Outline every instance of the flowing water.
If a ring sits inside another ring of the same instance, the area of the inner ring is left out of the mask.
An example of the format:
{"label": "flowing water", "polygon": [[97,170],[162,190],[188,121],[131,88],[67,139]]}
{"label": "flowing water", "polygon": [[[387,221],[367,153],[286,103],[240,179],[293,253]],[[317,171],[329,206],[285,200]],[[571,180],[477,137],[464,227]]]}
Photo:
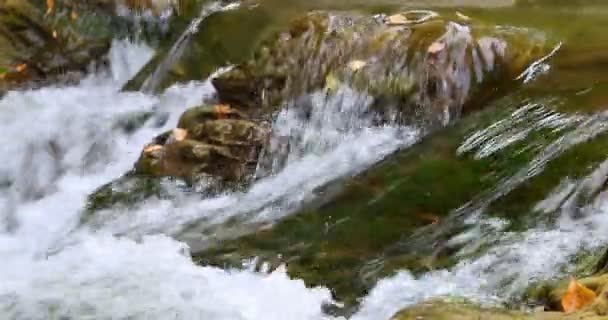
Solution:
{"label": "flowing water", "polygon": [[[175,189],[172,199],[150,199],[132,208],[116,207],[99,212],[92,224],[79,225],[88,194],[128,171],[139,156],[142,146],[157,134],[175,126],[181,112],[215,96],[209,81],[191,81],[171,86],[157,95],[119,90],[153,55],[153,50],[144,45],[115,40],[110,56],[111,68],[106,73],[92,74],[76,86],[10,92],[0,100],[0,142],[3,152],[0,175],[0,319],[335,319],[323,311],[325,306],[335,304],[330,287],[307,287],[301,279],[289,277],[285,267],[260,268],[256,261],[245,262],[239,270],[195,264],[188,252],[201,250],[221,240],[234,238],[293,215],[301,205],[315,200],[318,189],[338,179],[356,175],[399,149],[405,149],[422,139],[419,128],[393,125],[373,126],[366,112],[370,102],[369,96],[342,85],[331,96],[320,90],[309,97],[310,116],[303,120],[289,102],[275,119],[272,143],[267,151],[268,165],[257,169],[262,178],[246,191],[205,198]],[[511,230],[508,219],[492,216],[493,204],[524,183],[542,174],[554,159],[608,131],[608,114],[600,109],[602,94],[594,95],[603,83],[599,79],[590,85],[594,107],[579,106],[592,112],[573,112],[561,104],[561,90],[549,99],[538,99],[550,86],[537,85],[539,74],[530,72],[528,98],[509,104],[507,112],[462,138],[453,156],[470,157],[479,162],[513,150],[530,154],[530,159],[492,186],[453,210],[450,218],[462,227],[446,244],[458,248],[459,261],[455,266],[418,275],[405,269],[379,281],[365,297],[350,319],[386,319],[402,308],[433,297],[455,295],[486,303],[499,303],[517,296],[529,283],[565,274],[572,256],[583,249],[598,250],[608,243],[608,208],[602,188],[608,174],[608,163],[600,160],[581,176],[560,175],[560,181],[535,207],[553,218],[554,224],[534,224],[524,230]],[[134,132],[127,132],[118,124],[131,116],[148,112],[169,117],[165,122],[154,117]],[[588,103],[578,89],[568,103]],[[551,63],[542,59],[537,65],[547,73]],[[546,141],[525,143],[546,132]],[[290,140],[290,150],[283,150],[281,141]],[[146,87],[159,85],[153,76]],[[582,204],[578,201],[584,197],[593,199]],[[496,12],[478,14],[493,17]],[[491,246],[479,253],[479,247]]]}

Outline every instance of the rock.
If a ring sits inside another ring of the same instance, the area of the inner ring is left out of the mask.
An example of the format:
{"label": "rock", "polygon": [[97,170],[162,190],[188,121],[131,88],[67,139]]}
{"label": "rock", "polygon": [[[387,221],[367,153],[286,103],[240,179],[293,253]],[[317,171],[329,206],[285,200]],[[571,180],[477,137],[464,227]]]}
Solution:
{"label": "rock", "polygon": [[[596,297],[592,303],[584,308],[583,311],[588,311],[593,312],[599,315],[608,315],[608,274],[603,274],[585,278],[578,280],[580,284],[591,290],[595,293]],[[562,299],[567,293],[570,282],[570,280],[565,280],[547,284],[543,290],[538,291],[538,300],[544,302],[547,310],[562,311]]]}
{"label": "rock", "polygon": [[262,125],[250,120],[245,119],[241,113],[225,105],[203,106],[190,109],[183,114],[178,123],[178,128],[159,136],[155,140],[145,147],[140,158],[135,166],[136,174],[158,177],[168,176],[181,178],[191,182],[195,181],[201,176],[213,176],[225,181],[240,183],[246,181],[253,175],[259,154],[269,135],[269,130]]}
{"label": "rock", "polygon": [[155,178],[136,176],[130,172],[117,180],[102,186],[93,193],[88,199],[86,212],[81,219],[88,220],[90,215],[94,212],[100,210],[107,209],[117,204],[127,207],[137,204],[149,197],[154,196],[160,197],[164,194],[161,181]]}
{"label": "rock", "polygon": [[66,1],[49,2],[53,5],[47,9],[45,1],[23,0],[0,0],[0,45],[3,49],[0,55],[0,67],[6,70],[0,77],[0,94],[10,89],[38,87],[50,83],[63,83],[76,81],[87,72],[92,62],[102,66],[105,62],[105,55],[116,32],[112,24],[115,18],[112,13],[102,6],[96,6],[89,2],[85,3]]}
{"label": "rock", "polygon": [[[477,158],[474,152],[462,154],[458,151],[464,142],[498,123],[509,124],[504,128],[510,136],[520,130],[511,126],[514,113],[524,115],[524,110],[516,109],[522,96],[518,92],[499,101],[424,139],[414,146],[398,152],[354,177],[347,177],[314,190],[315,202],[303,204],[294,214],[273,223],[272,228],[250,232],[235,239],[218,241],[212,248],[192,251],[197,260],[207,264],[240,267],[242,262],[256,258],[273,266],[286,265],[290,276],[304,280],[308,286],[325,286],[331,289],[334,297],[350,309],[373,288],[377,280],[390,276],[399,270],[407,270],[417,277],[434,270],[451,269],[460,261],[478,258],[497,246],[496,241],[502,234],[519,233],[539,225],[550,225],[561,213],[546,214],[535,210],[538,203],[552,195],[564,176],[570,177],[577,186],[583,186],[587,175],[598,181],[593,172],[606,158],[607,139],[603,136],[580,145],[548,163],[546,171],[521,183],[508,192],[496,194],[495,190],[504,191],[504,182],[531,163],[566,132],[548,138],[545,134],[533,135],[487,157]],[[547,119],[523,120],[521,130],[533,127]],[[473,233],[480,236],[458,240],[461,236]],[[483,138],[495,144],[493,134]],[[482,211],[481,223],[479,217],[470,215]],[[500,286],[512,285],[507,278]],[[515,283],[513,290],[524,290]],[[592,260],[584,265],[597,265]],[[585,207],[588,201],[576,204]],[[501,259],[498,266],[505,267]]]}
{"label": "rock", "polygon": [[404,122],[424,122],[446,124],[487,101],[487,93],[496,91],[483,88],[513,85],[515,79],[530,62],[547,52],[547,43],[530,30],[504,29],[471,22],[462,23],[459,17],[440,17],[437,13],[412,11],[386,17],[358,15],[346,13],[313,12],[292,22],[288,30],[280,33],[264,42],[249,61],[213,79],[220,100],[251,112],[266,112],[274,110],[283,102],[325,87],[327,79],[337,79],[346,84],[370,93],[376,99],[375,108],[381,114],[386,114],[388,109],[396,109]]}
{"label": "rock", "polygon": [[560,312],[532,312],[512,311],[499,308],[486,308],[468,303],[460,303],[446,302],[437,300],[423,303],[405,309],[399,312],[390,319],[393,320],[598,320],[605,319],[604,315],[598,315],[591,312],[577,312],[569,314],[565,314]]}

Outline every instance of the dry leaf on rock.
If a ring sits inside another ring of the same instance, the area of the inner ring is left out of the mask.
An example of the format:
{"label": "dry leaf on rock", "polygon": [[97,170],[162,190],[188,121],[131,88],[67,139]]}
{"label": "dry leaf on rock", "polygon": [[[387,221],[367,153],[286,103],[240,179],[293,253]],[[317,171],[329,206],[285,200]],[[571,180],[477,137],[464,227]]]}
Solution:
{"label": "dry leaf on rock", "polygon": [[579,310],[590,304],[594,301],[596,297],[596,293],[592,290],[588,288],[576,281],[576,279],[572,278],[566,292],[563,296],[561,302],[564,312],[568,313]]}
{"label": "dry leaf on rock", "polygon": [[404,25],[409,23],[409,21],[406,16],[405,16],[402,14],[397,14],[389,16],[388,16],[386,20],[388,25]]}
{"label": "dry leaf on rock", "polygon": [[348,68],[352,70],[353,71],[357,71],[366,66],[367,62],[360,60],[353,60],[348,63]]}

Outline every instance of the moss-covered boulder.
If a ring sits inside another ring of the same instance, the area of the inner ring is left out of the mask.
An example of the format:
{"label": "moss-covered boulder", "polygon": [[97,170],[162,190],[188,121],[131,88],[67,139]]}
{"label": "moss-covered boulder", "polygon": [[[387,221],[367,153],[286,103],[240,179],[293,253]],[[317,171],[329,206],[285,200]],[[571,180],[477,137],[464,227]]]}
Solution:
{"label": "moss-covered boulder", "polygon": [[257,160],[269,134],[268,128],[262,124],[247,119],[239,112],[225,105],[195,107],[185,112],[179,120],[178,127],[172,131],[156,137],[153,142],[145,147],[140,158],[135,166],[135,174],[157,177],[171,176],[181,178],[192,183],[202,177],[210,177],[231,183],[244,183],[252,177],[257,165]]}
{"label": "moss-covered boulder", "polygon": [[336,83],[345,82],[375,97],[374,107],[389,119],[396,117],[407,122],[419,120],[445,124],[455,119],[462,113],[481,105],[498,92],[497,87],[513,85],[515,79],[532,60],[546,54],[548,45],[543,37],[529,30],[482,25],[463,18],[444,16],[428,11],[411,11],[389,16],[383,15],[372,16],[349,13],[312,12],[292,22],[287,31],[279,33],[262,44],[251,60],[214,79],[213,83],[222,101],[254,111],[273,109],[282,102],[324,87],[332,88]]}

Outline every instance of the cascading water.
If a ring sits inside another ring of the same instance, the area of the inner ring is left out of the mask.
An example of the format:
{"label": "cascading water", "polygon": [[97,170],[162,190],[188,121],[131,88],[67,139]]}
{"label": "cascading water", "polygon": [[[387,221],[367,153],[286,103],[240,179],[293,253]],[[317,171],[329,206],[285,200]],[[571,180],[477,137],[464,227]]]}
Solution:
{"label": "cascading water", "polygon": [[[0,166],[0,281],[0,318],[14,319],[334,319],[322,312],[322,305],[333,303],[330,291],[325,288],[307,288],[301,280],[289,278],[282,267],[270,273],[248,270],[227,270],[194,264],[187,251],[217,239],[251,231],[224,228],[222,222],[237,218],[242,226],[271,223],[290,214],[302,203],[313,198],[315,189],[338,178],[358,173],[399,148],[405,148],[420,138],[415,127],[372,126],[373,120],[366,115],[369,98],[343,85],[331,96],[323,89],[311,95],[306,103],[310,112],[305,118],[289,103],[275,120],[273,140],[257,173],[268,178],[258,180],[248,191],[203,199],[199,196],[178,194],[176,201],[151,199],[132,209],[114,208],[100,212],[96,227],[77,225],[88,195],[103,184],[127,172],[138,157],[142,146],[158,133],[173,127],[182,111],[215,95],[208,81],[173,86],[160,95],[120,92],[120,88],[152,54],[150,48],[116,41],[110,56],[112,63],[111,74],[92,75],[77,86],[8,93],[0,102],[0,142],[6,155]],[[580,219],[570,219],[568,200],[597,186],[597,176],[606,176],[605,162],[587,177],[578,180],[587,187],[577,189],[567,182],[538,206],[561,212],[556,228],[537,227],[521,233],[504,232],[507,222],[467,213],[468,230],[451,240],[465,242],[483,231],[496,234],[494,247],[479,257],[467,259],[449,270],[430,272],[418,278],[406,271],[378,282],[352,319],[388,319],[396,310],[433,297],[455,294],[483,302],[503,301],[524,288],[529,281],[553,277],[570,256],[582,248],[593,249],[607,242],[608,205],[599,198],[585,208],[586,214]],[[565,150],[605,131],[605,114],[569,117],[549,111],[538,104],[529,104],[506,121],[499,121],[462,143],[461,153],[474,151],[480,159],[523,139],[531,131],[550,128],[562,135],[538,154],[536,159],[501,186],[509,188],[541,170],[543,165]],[[149,112],[170,115],[163,126],[152,120],[133,132],[126,132],[117,124],[134,114]],[[494,189],[479,201],[492,198],[505,189]],[[166,235],[188,242],[191,247]]]}
{"label": "cascading water", "polygon": [[[101,75],[89,78],[76,87],[50,88],[24,92],[11,92],[0,101],[4,149],[12,157],[3,162],[1,169],[3,178],[2,203],[3,232],[0,236],[0,254],[3,260],[0,290],[0,315],[7,319],[108,319],[145,318],[283,319],[285,315],[294,314],[293,319],[322,319],[320,304],[330,300],[329,291],[322,289],[307,289],[301,281],[289,280],[281,270],[268,275],[195,266],[185,254],[186,246],[165,236],[144,237],[137,240],[117,238],[102,230],[95,233],[76,228],[87,195],[100,185],[126,172],[136,159],[142,145],[163,128],[145,127],[130,135],[113,125],[130,112],[157,111],[171,114],[168,124],[173,125],[184,108],[195,105],[214,92],[208,83],[195,83],[170,88],[158,98],[140,93],[120,93],[120,87],[124,80]],[[126,51],[112,53],[113,63],[124,61],[134,66],[141,65],[141,56],[150,56],[149,49],[117,43],[114,49]],[[281,307],[274,306],[280,296],[285,300]],[[249,295],[249,290],[256,290],[257,295]],[[292,305],[288,300],[299,301]]]}
{"label": "cascading water", "polygon": [[206,18],[215,13],[222,11],[232,10],[239,7],[239,3],[233,3],[223,4],[219,2],[211,2],[203,7],[198,17],[192,20],[190,24],[173,45],[169,51],[165,59],[161,61],[154,71],[146,80],[143,84],[141,90],[146,93],[154,93],[158,88],[161,82],[165,77],[170,67],[174,65],[177,60],[182,55],[184,50],[187,46],[192,36],[198,32],[198,29],[201,24]]}

